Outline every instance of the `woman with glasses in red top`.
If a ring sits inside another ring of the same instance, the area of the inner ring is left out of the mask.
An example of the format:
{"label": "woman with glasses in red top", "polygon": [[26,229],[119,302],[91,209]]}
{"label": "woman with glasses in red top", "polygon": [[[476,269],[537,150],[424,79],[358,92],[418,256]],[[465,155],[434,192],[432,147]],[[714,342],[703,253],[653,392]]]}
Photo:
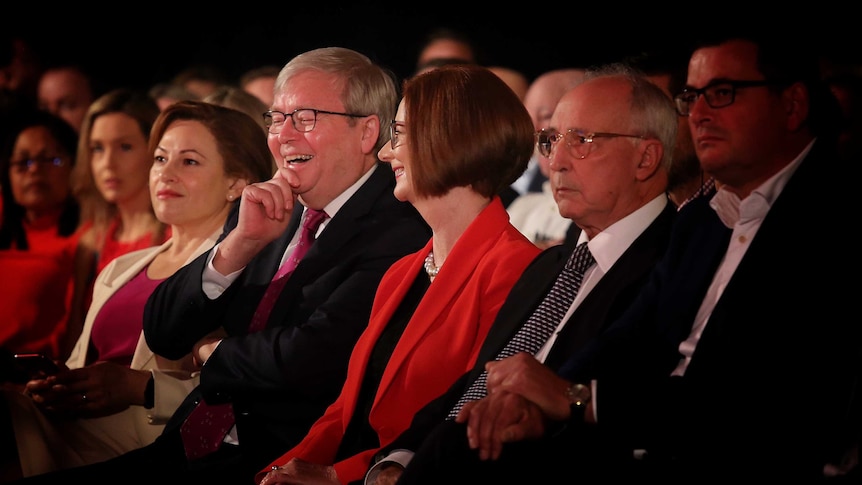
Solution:
{"label": "woman with glasses in red top", "polygon": [[60,118],[43,111],[24,112],[14,121],[0,153],[0,183],[3,199],[3,214],[0,233],[0,312],[2,319],[0,326],[0,348],[19,353],[39,352],[55,358],[60,356],[62,339],[65,333],[73,289],[74,256],[79,236],[79,207],[71,191],[69,179],[75,160],[74,155],[78,137],[73,128]]}

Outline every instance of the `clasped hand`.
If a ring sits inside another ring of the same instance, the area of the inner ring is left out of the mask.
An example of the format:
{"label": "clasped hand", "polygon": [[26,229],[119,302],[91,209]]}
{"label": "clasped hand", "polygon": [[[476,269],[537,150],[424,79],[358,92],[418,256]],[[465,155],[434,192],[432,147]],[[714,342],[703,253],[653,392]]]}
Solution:
{"label": "clasped hand", "polygon": [[482,460],[499,458],[504,443],[538,438],[544,435],[549,420],[559,421],[569,419],[569,405],[564,393],[570,384],[527,353],[519,353],[510,358],[486,363],[488,395],[483,399],[465,403],[455,420],[467,424],[467,437],[471,448],[477,449]]}

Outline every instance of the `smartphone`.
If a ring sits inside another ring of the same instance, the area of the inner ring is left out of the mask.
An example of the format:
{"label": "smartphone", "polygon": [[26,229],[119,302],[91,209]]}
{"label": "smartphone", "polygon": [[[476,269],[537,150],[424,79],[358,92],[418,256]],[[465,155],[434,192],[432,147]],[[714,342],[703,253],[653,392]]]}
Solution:
{"label": "smartphone", "polygon": [[34,353],[14,354],[14,360],[20,372],[32,379],[43,378],[58,373],[61,369],[56,363],[44,354]]}

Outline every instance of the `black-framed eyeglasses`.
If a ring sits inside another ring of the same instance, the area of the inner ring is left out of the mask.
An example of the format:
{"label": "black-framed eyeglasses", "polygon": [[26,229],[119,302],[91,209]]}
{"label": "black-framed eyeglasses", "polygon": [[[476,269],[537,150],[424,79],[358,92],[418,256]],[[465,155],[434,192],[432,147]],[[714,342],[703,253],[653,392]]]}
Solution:
{"label": "black-framed eyeglasses", "polygon": [[561,140],[566,139],[566,145],[570,150],[572,155],[577,158],[582,159],[586,158],[591,152],[595,138],[609,138],[626,137],[631,138],[646,139],[646,137],[641,135],[612,133],[606,132],[583,133],[577,130],[571,129],[563,133],[560,133],[553,129],[543,129],[535,133],[536,141],[536,145],[539,152],[544,157],[551,158],[554,146]]}
{"label": "black-framed eyeglasses", "polygon": [[365,117],[370,115],[364,115],[330,111],[308,108],[301,108],[288,113],[272,110],[263,113],[264,123],[270,134],[277,134],[281,132],[287,118],[290,118],[295,129],[300,132],[311,132],[314,128],[319,114],[336,115],[357,118]]}
{"label": "black-framed eyeglasses", "polygon": [[399,128],[406,126],[405,123],[397,120],[391,120],[389,128],[390,132],[390,145],[392,149],[393,149],[400,145],[403,141],[404,132],[399,131]]}
{"label": "black-framed eyeglasses", "polygon": [[777,82],[765,80],[721,80],[699,89],[691,88],[686,88],[674,97],[676,109],[679,115],[684,116],[690,115],[692,105],[696,102],[698,97],[703,95],[708,106],[714,109],[722,108],[730,105],[734,103],[735,99],[736,90],[741,88],[756,87],[762,87],[779,84]]}
{"label": "black-framed eyeglasses", "polygon": [[32,157],[28,159],[10,162],[10,168],[18,172],[26,172],[33,166],[38,164],[39,165],[50,167],[61,167],[65,165],[65,161],[63,157],[55,156],[57,157],[38,156],[36,157]]}

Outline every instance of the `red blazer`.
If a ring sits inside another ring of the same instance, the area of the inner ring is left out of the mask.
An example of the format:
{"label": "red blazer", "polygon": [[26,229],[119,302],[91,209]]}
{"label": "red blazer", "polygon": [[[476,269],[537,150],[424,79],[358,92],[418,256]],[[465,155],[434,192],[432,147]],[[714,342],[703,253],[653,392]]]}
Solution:
{"label": "red blazer", "polygon": [[[377,432],[381,446],[385,446],[408,427],[415,412],[443,392],[461,375],[472,368],[482,343],[509,291],[523,271],[540,251],[509,223],[507,213],[497,197],[470,225],[458,241],[418,306],[396,346],[383,374],[369,417],[370,424]],[[369,449],[337,463],[333,461],[354,410],[369,357],[376,342],[413,282],[432,246],[430,240],[423,249],[396,262],[385,274],[377,290],[369,324],[352,351],[345,383],[338,398],[315,423],[301,442],[271,464],[282,465],[295,457],[323,465],[334,465],[340,481],[346,483],[362,478],[378,448]],[[255,476],[258,483],[269,470],[269,466]]]}

